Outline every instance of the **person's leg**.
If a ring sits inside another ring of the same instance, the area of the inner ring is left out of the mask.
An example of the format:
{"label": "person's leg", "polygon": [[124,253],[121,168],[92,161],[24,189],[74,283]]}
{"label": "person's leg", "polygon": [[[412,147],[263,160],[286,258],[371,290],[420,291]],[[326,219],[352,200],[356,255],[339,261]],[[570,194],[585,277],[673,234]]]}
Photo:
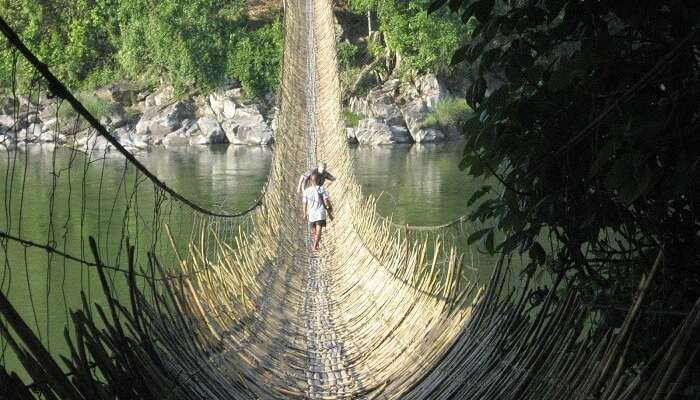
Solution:
{"label": "person's leg", "polygon": [[311,222],[309,224],[310,231],[311,229],[311,234],[312,246],[315,241],[316,233],[316,228],[315,223]]}
{"label": "person's leg", "polygon": [[316,232],[315,236],[314,247],[315,250],[319,250],[319,246],[321,238],[321,232],[322,228],[321,224],[317,224],[315,228],[316,228],[315,232]]}

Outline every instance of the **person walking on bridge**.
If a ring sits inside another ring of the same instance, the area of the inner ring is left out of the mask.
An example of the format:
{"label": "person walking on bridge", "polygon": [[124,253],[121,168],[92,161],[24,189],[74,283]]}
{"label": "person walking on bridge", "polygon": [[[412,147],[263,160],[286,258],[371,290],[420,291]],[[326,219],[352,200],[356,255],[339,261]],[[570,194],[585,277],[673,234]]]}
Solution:
{"label": "person walking on bridge", "polygon": [[322,229],[326,226],[327,210],[332,208],[328,192],[323,186],[319,184],[320,176],[317,172],[313,172],[309,178],[311,185],[303,190],[304,217],[307,220],[312,231],[312,245],[314,250],[319,250],[319,246],[322,234]]}
{"label": "person walking on bridge", "polygon": [[337,179],[327,171],[326,163],[322,161],[318,163],[317,167],[307,170],[300,178],[298,184],[298,192],[301,194],[308,185],[310,177],[315,171],[319,176],[318,185],[323,186],[326,180],[333,181]]}

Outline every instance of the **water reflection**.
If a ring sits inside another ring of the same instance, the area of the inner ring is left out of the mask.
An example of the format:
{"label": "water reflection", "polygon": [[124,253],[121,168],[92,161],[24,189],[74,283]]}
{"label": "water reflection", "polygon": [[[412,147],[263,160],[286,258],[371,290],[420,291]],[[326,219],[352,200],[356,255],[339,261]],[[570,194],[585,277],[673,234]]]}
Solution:
{"label": "water reflection", "polygon": [[446,223],[471,211],[466,204],[471,194],[490,181],[476,180],[458,168],[463,146],[462,141],[453,143],[395,146],[356,147],[352,151],[355,160],[357,176],[366,194],[381,195],[378,207],[382,215],[393,215],[395,223],[417,225],[432,225]]}
{"label": "water reflection", "polygon": [[[41,245],[48,244],[60,251],[90,261],[94,260],[87,241],[88,236],[95,237],[102,260],[107,265],[125,269],[127,240],[136,247],[138,268],[147,269],[146,252],[155,252],[166,267],[171,264],[174,254],[159,222],[167,223],[179,248],[184,251],[192,228],[192,211],[176,202],[158,203],[159,192],[116,152],[93,152],[88,154],[48,145],[19,146],[15,151],[0,150],[0,197],[4,200],[0,220],[0,230]],[[0,248],[0,257],[5,263],[0,269],[0,288],[48,348],[57,354],[68,351],[62,331],[70,319],[67,310],[81,308],[81,291],[85,292],[89,304],[95,302],[104,304],[105,300],[94,269],[34,247],[25,247],[16,242],[2,240]],[[271,151],[263,148],[221,146],[208,148],[195,146],[136,154],[140,161],[157,176],[177,191],[204,207],[232,211],[247,209],[259,195],[267,176],[271,161]],[[119,273],[107,270],[113,296],[127,301],[125,280]],[[5,346],[0,340],[0,361],[15,371],[19,365],[13,353],[4,353]]]}
{"label": "water reflection", "polygon": [[[95,236],[107,260],[118,261],[113,241],[124,237],[123,226],[136,244],[140,235],[154,235],[148,221],[152,221],[156,192],[148,181],[137,182],[133,167],[128,167],[122,156],[113,152],[86,154],[45,145],[20,147],[15,151],[0,150],[0,176],[5,182],[0,188],[0,198],[5,199],[5,212],[0,212],[0,228],[39,243],[54,242],[67,252],[91,259],[85,238],[89,235]],[[442,224],[470,212],[466,204],[470,194],[486,182],[473,179],[458,169],[463,143],[449,144],[353,148],[351,152],[356,164],[356,174],[366,194],[382,195],[378,210],[385,215],[393,215],[395,223],[419,225]],[[265,183],[272,160],[272,150],[264,147],[232,146],[184,146],[137,154],[137,158],[159,178],[174,189],[204,207],[229,211],[244,210],[257,198]],[[7,259],[9,268],[0,269],[0,290],[7,293],[20,312],[56,353],[66,352],[62,330],[69,318],[66,307],[80,307],[80,290],[86,291],[90,302],[104,302],[95,272],[57,257],[49,257],[45,251],[10,244],[0,248],[0,256]],[[185,246],[192,218],[190,209],[173,204],[167,211],[166,221],[172,226],[178,246]],[[482,256],[468,261],[470,265],[478,268],[482,277],[489,276],[494,258]],[[11,354],[3,361],[13,370],[17,363]],[[115,297],[125,296],[125,288],[115,284]],[[149,249],[136,249],[141,254]]]}
{"label": "water reflection", "polygon": [[139,157],[158,177],[184,195],[207,207],[215,207],[225,210],[241,210],[247,208],[258,196],[267,178],[272,158],[272,152],[269,148],[260,146],[232,146],[221,145],[208,147],[200,146],[188,146],[180,148],[158,149]]}

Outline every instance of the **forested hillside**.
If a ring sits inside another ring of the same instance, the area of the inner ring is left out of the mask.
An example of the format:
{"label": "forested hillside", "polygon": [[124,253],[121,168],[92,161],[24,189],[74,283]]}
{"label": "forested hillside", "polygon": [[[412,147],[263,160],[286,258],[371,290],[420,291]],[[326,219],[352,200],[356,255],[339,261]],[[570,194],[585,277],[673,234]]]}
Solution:
{"label": "forested hillside", "polygon": [[[9,21],[36,54],[61,78],[74,88],[89,89],[122,79],[136,79],[155,84],[167,82],[182,90],[187,87],[212,88],[229,79],[239,80],[248,93],[254,97],[267,90],[275,90],[278,81],[282,38],[282,1],[208,0],[178,1],[131,0],[77,1],[0,0],[3,17]],[[447,13],[427,15],[428,1],[423,0],[404,4],[386,0],[350,0],[336,3],[336,11],[350,15],[350,19],[340,20],[350,25],[339,26],[353,38],[339,44],[340,61],[349,85],[369,63],[376,61],[369,69],[385,75],[393,73],[401,76],[430,72],[444,74],[455,73],[448,68],[451,55],[464,39],[469,29]],[[6,48],[0,51],[0,83],[6,87],[11,83],[13,56]],[[354,24],[359,19],[367,24]]]}
{"label": "forested hillside", "polygon": [[[230,78],[237,79],[252,96],[276,87],[281,56],[282,31],[279,8],[276,2],[264,4],[263,9],[253,8],[251,14],[245,1],[195,0],[185,2],[172,0],[113,0],[97,1],[79,0],[46,2],[38,0],[1,0],[2,17],[9,21],[36,54],[61,78],[73,88],[88,89],[121,79],[135,79],[154,84],[165,82],[171,83],[180,91],[187,87],[211,88]],[[0,52],[0,81],[6,88],[11,82],[14,55],[3,48]],[[23,74],[30,73],[27,67]]]}

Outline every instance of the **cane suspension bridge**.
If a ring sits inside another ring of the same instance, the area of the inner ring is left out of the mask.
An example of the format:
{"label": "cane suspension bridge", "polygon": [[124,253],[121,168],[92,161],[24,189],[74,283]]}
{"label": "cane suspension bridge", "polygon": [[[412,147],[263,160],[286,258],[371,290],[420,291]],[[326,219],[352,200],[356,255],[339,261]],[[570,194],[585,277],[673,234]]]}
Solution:
{"label": "cane suspension bridge", "polygon": [[[475,255],[452,239],[464,233],[465,220],[432,229],[400,228],[376,213],[373,200],[362,196],[346,145],[337,68],[333,14],[330,0],[287,0],[284,8],[285,46],[273,164],[261,198],[248,210],[237,213],[213,211],[178,193],[140,163],[75,98],[23,44],[3,20],[1,28],[18,59],[25,59],[35,71],[27,96],[50,93],[57,103],[67,103],[76,111],[76,121],[62,127],[63,142],[80,133],[110,141],[129,168],[138,170],[133,181],[123,178],[118,188],[127,199],[122,218],[110,216],[107,223],[118,226],[119,237],[100,235],[102,218],[93,232],[86,228],[86,199],[92,191],[101,202],[112,201],[101,186],[82,185],[82,211],[65,219],[78,222],[83,239],[76,254],[70,252],[52,215],[45,242],[22,236],[22,201],[24,193],[13,168],[5,178],[5,225],[0,233],[5,268],[0,293],[0,334],[3,357],[11,351],[22,366],[23,376],[0,367],[0,398],[19,399],[284,399],[288,398],[467,399],[668,399],[678,394],[698,350],[698,306],[691,311],[650,363],[633,370],[623,367],[645,290],[664,257],[660,254],[652,272],[641,281],[637,300],[619,329],[593,342],[586,329],[589,316],[573,295],[558,299],[553,289],[540,307],[529,308],[530,288],[509,289],[504,265],[500,265],[484,288],[470,282],[468,271]],[[5,289],[11,264],[29,264],[27,252],[40,252],[50,259],[47,267],[80,268],[99,280],[105,301],[96,305],[82,292],[82,306],[66,317],[67,354],[57,357],[31,327],[32,318],[20,315]],[[321,159],[328,161],[339,180],[329,188],[337,209],[319,253],[311,252],[295,189],[298,174]],[[191,210],[192,224],[178,225],[190,238],[186,250],[175,245],[168,210],[174,206]],[[89,158],[68,167],[102,174],[106,164]],[[148,184],[154,201],[148,214],[134,198]],[[16,102],[16,116],[28,115],[31,103]],[[118,284],[129,287],[126,299],[113,293]],[[13,257],[12,247],[23,249],[24,257]],[[149,235],[139,234],[138,224],[147,226]],[[18,208],[19,200],[19,220],[8,215]],[[52,171],[58,182],[61,171]]]}

